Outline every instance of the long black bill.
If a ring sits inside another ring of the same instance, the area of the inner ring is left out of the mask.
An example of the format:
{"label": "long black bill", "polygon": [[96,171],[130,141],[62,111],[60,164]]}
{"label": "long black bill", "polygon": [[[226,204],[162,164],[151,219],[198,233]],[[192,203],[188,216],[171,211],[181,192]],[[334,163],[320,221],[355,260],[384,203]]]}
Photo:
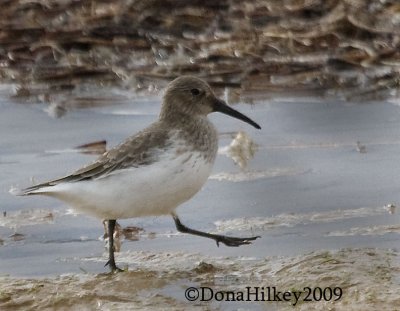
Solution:
{"label": "long black bill", "polygon": [[262,128],[256,123],[249,118],[244,115],[236,110],[228,106],[224,101],[217,99],[214,103],[214,111],[223,113],[243,121],[248,123],[258,129]]}

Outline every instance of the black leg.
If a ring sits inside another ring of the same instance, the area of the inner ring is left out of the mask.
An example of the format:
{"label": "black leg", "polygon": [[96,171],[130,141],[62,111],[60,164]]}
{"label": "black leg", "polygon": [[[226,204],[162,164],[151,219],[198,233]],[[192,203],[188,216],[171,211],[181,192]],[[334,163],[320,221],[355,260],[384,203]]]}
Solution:
{"label": "black leg", "polygon": [[257,236],[246,238],[232,237],[221,235],[212,234],[196,230],[189,228],[182,224],[180,220],[177,215],[172,215],[175,222],[176,227],[179,232],[191,234],[212,239],[216,241],[218,247],[220,242],[226,245],[227,246],[237,247],[241,245],[251,244],[251,241],[255,240],[261,236]]}
{"label": "black leg", "polygon": [[109,248],[109,259],[105,265],[105,266],[109,265],[111,272],[119,272],[123,271],[123,270],[117,267],[115,262],[114,251],[115,251],[114,244],[114,232],[116,224],[116,220],[108,220],[108,228]]}

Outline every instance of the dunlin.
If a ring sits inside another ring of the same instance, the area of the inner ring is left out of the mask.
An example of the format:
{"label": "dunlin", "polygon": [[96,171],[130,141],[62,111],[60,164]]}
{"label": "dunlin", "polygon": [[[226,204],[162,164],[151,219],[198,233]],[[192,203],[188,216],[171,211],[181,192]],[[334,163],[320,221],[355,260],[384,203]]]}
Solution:
{"label": "dunlin", "polygon": [[229,246],[238,246],[250,243],[258,237],[241,238],[207,233],[189,228],[182,224],[176,212],[177,207],[194,196],[201,188],[209,176],[217,153],[218,143],[217,131],[207,117],[210,112],[220,112],[246,122],[260,130],[259,125],[239,112],[231,108],[223,101],[217,98],[207,83],[200,79],[190,76],[182,76],[172,81],[165,91],[161,112],[157,121],[99,157],[96,161],[62,178],[43,183],[21,190],[13,190],[15,195],[44,195],[56,198],[65,202],[77,210],[108,221],[109,249],[109,259],[107,263],[112,271],[120,271],[115,262],[113,235],[117,219],[131,218],[145,216],[172,215],[178,231],[209,238]]}

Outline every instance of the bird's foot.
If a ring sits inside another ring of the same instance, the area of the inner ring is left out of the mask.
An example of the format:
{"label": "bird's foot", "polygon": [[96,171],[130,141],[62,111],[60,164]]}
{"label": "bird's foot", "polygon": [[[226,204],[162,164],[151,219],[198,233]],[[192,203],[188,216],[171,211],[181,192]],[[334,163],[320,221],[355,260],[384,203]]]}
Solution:
{"label": "bird's foot", "polygon": [[108,260],[106,264],[105,265],[105,266],[109,266],[110,268],[110,272],[113,273],[123,272],[124,270],[120,268],[117,266],[116,266],[115,262],[114,262],[110,260]]}
{"label": "bird's foot", "polygon": [[258,237],[259,238],[261,237],[259,236],[250,237],[246,238],[232,237],[228,236],[218,235],[215,239],[216,242],[218,247],[219,247],[219,243],[222,243],[226,245],[227,246],[234,247],[238,247],[238,246],[251,244],[254,239],[255,241]]}

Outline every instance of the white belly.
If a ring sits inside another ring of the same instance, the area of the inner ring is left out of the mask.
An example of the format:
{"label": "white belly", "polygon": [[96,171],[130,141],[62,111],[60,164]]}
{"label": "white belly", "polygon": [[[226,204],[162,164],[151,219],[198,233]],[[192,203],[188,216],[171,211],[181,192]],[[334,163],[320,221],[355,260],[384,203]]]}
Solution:
{"label": "white belly", "polygon": [[68,203],[77,210],[105,219],[117,219],[170,214],[182,203],[188,200],[199,191],[207,179],[211,171],[213,163],[204,159],[201,153],[194,152],[177,155],[172,153],[166,155],[158,162],[137,168],[117,171],[106,177],[93,180],[59,184],[52,187],[47,187],[48,194]]}

